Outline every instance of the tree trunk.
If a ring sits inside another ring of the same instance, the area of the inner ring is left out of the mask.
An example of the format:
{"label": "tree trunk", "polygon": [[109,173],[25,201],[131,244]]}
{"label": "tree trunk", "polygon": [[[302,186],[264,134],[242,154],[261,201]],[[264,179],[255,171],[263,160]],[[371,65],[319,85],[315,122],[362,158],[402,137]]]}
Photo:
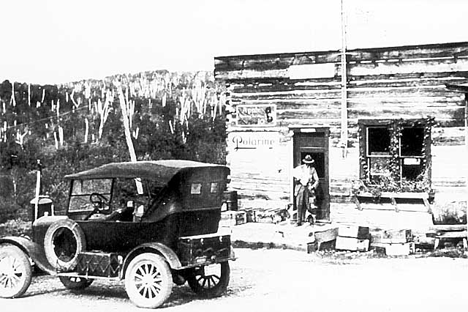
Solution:
{"label": "tree trunk", "polygon": [[[122,112],[122,116],[124,127],[126,141],[130,154],[130,158],[132,162],[137,162],[137,159],[132,139],[131,131],[130,126],[130,121],[132,117],[129,107],[128,98],[125,97],[121,86],[119,86],[119,100]],[[137,190],[139,194],[143,194],[143,189],[142,184],[140,180],[135,179]]]}

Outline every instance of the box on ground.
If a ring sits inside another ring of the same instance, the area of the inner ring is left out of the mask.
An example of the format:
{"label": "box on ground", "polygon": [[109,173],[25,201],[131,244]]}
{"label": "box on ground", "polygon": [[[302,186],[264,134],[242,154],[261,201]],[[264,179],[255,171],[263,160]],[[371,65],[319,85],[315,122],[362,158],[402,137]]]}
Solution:
{"label": "box on ground", "polygon": [[401,244],[408,243],[413,241],[413,237],[411,229],[401,229],[399,230],[384,230],[376,231],[372,233],[372,243],[379,244],[396,244],[394,243]]}
{"label": "box on ground", "polygon": [[360,239],[351,237],[347,237],[339,236],[336,238],[335,249],[337,250],[358,251],[367,251],[369,250],[370,240],[368,239]]}
{"label": "box on ground", "polygon": [[360,226],[352,225],[340,225],[338,229],[338,236],[345,237],[349,237],[363,239],[369,239],[370,237],[369,231],[369,227]]}
{"label": "box on ground", "polygon": [[385,254],[389,256],[405,256],[414,253],[414,243],[411,242],[407,243],[402,243],[382,244],[378,244],[372,247],[377,247],[385,250]]}
{"label": "box on ground", "polygon": [[221,213],[221,217],[220,224],[222,226],[231,226],[243,224],[247,222],[247,216],[245,212],[241,211],[227,211]]}

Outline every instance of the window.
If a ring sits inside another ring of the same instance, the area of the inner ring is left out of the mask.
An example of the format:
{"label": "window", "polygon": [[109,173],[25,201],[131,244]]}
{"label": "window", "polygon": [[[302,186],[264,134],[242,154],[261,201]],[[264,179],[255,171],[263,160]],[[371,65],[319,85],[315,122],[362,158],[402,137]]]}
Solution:
{"label": "window", "polygon": [[413,181],[420,181],[423,177],[428,178],[430,173],[429,167],[430,161],[430,137],[425,135],[427,127],[424,120],[403,121],[383,120],[367,120],[359,122],[360,134],[360,168],[361,178],[373,183],[381,183],[385,180],[395,182],[400,185]]}
{"label": "window", "polygon": [[219,190],[218,183],[214,182],[212,183],[211,184],[210,192],[213,193],[218,193],[218,188]]}
{"label": "window", "polygon": [[386,127],[367,127],[366,132],[366,139],[367,137],[366,145],[367,165],[369,169],[369,173],[371,178],[378,176],[390,176],[390,162],[391,158],[390,151],[390,130]]}
{"label": "window", "polygon": [[192,183],[191,186],[191,194],[200,195],[201,193],[202,188],[202,184],[200,183]]}
{"label": "window", "polygon": [[417,179],[419,175],[423,173],[424,169],[423,161],[424,157],[423,153],[424,149],[424,128],[420,127],[416,127],[412,128],[402,128],[402,134],[400,138],[400,155],[402,162],[401,167],[402,173],[401,171],[402,178],[405,178],[409,180],[413,180]]}
{"label": "window", "polygon": [[367,130],[367,150],[368,156],[390,155],[389,149],[390,143],[390,132],[388,128],[379,127],[377,128],[373,127],[369,127]]}

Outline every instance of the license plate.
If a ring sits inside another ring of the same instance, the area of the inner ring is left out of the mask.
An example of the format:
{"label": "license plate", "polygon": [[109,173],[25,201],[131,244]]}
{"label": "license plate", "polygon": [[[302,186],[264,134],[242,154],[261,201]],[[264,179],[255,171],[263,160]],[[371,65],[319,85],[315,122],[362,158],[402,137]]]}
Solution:
{"label": "license plate", "polygon": [[204,266],[204,270],[205,276],[212,276],[210,275],[220,276],[220,265],[218,264],[212,264],[214,265],[210,265]]}

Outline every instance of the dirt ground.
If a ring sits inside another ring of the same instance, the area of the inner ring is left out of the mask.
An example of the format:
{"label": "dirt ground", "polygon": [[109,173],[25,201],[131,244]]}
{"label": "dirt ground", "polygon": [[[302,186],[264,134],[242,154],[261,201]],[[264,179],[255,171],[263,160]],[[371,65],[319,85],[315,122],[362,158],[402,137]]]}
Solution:
{"label": "dirt ground", "polygon": [[[161,309],[167,311],[310,311],[384,312],[391,311],[467,311],[468,275],[468,260],[464,258],[414,256],[397,258],[379,258],[351,253],[331,254],[321,253],[309,254],[297,251],[273,249],[235,249],[238,259],[231,263],[231,281],[227,293],[219,298],[202,300],[195,296],[187,286],[175,287],[171,297]],[[122,282],[113,282],[95,281],[91,287],[80,293],[74,293],[64,288],[58,279],[50,276],[41,276],[33,279],[33,283],[23,298],[11,299],[0,299],[1,311],[123,311],[140,311],[128,299]]]}

